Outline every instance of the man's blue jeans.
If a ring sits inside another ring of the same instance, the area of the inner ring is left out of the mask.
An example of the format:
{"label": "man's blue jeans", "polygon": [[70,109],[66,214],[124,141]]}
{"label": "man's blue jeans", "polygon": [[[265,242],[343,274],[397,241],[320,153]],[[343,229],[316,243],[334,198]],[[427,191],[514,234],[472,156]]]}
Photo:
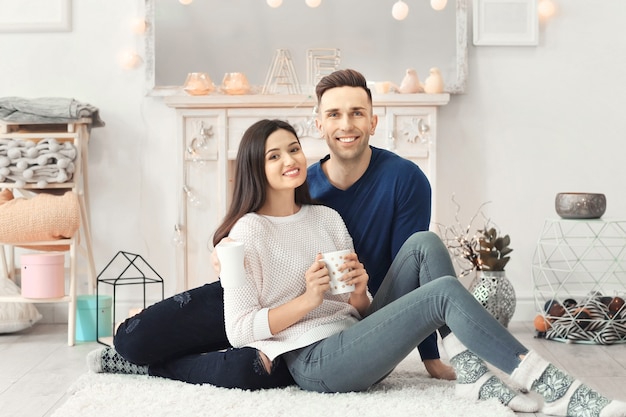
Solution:
{"label": "man's blue jeans", "polygon": [[452,331],[462,343],[479,356],[507,373],[511,373],[520,362],[519,355],[528,352],[465,288],[457,279],[446,247],[433,232],[419,232],[409,238],[398,254],[383,284],[377,293],[366,317],[348,329],[309,346],[283,355],[297,384],[307,390],[323,392],[345,392],[365,390],[389,374],[419,343],[437,329],[443,338]]}

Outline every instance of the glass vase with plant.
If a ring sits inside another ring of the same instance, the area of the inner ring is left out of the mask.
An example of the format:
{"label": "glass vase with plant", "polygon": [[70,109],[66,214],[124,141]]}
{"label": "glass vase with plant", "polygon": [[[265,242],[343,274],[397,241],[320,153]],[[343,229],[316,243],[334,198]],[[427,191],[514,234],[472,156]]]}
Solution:
{"label": "glass vase with plant", "polygon": [[[506,327],[515,311],[516,303],[516,297],[514,288],[504,272],[506,266],[510,260],[510,254],[513,249],[509,247],[511,240],[509,234],[502,236],[493,224],[490,219],[485,216],[482,210],[487,203],[481,205],[466,227],[462,227],[459,220],[460,206],[453,197],[452,201],[457,207],[455,216],[456,224],[452,226],[439,226],[440,236],[448,248],[453,259],[461,270],[459,277],[469,275],[472,271],[476,271],[476,276],[470,284],[468,289],[483,306]],[[485,226],[472,232],[473,224],[480,215],[483,219]]]}

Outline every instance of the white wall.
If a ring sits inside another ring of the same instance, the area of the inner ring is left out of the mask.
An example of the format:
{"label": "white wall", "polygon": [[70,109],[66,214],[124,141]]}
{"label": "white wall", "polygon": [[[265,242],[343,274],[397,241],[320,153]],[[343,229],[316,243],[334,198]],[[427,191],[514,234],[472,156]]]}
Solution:
{"label": "white wall", "polygon": [[607,199],[606,218],[626,218],[626,197],[623,192],[626,169],[623,159],[626,124],[623,100],[626,90],[623,80],[626,69],[626,39],[621,21],[626,17],[626,2],[615,0],[592,2],[581,0],[557,0],[559,11],[550,21],[541,23],[539,45],[535,47],[470,47],[467,94],[453,97],[449,105],[441,109],[438,172],[439,189],[438,204],[442,221],[453,222],[454,208],[449,201],[453,192],[462,206],[462,220],[467,221],[482,202],[493,201],[485,209],[503,231],[511,235],[513,252],[507,270],[519,296],[517,320],[532,298],[531,265],[534,249],[545,218],[555,218],[554,201],[556,193],[564,191],[585,191],[606,193]]}
{"label": "white wall", "polygon": [[[470,47],[469,77],[466,94],[453,96],[449,104],[440,110],[438,161],[438,218],[445,224],[454,222],[454,206],[449,202],[453,192],[462,206],[461,219],[467,221],[482,202],[493,201],[485,210],[501,228],[512,236],[513,257],[507,268],[521,303],[515,319],[532,319],[532,289],[530,267],[536,240],[546,217],[554,217],[554,195],[561,191],[589,191],[606,193],[608,204],[606,218],[620,218],[626,207],[626,197],[621,193],[626,172],[623,164],[625,120],[623,113],[626,89],[622,81],[626,66],[626,37],[622,26],[626,16],[626,3],[622,0],[591,2],[587,0],[559,0],[559,14],[541,26],[540,43],[537,47]],[[131,47],[143,52],[143,39],[130,30],[132,19],[143,14],[142,0],[74,0],[73,5],[73,31],[66,33],[0,33],[0,96],[45,97],[53,96],[70,97],[98,106],[107,127],[94,129],[89,147],[90,199],[97,272],[120,250],[141,254],[166,280],[166,296],[175,292],[176,255],[172,240],[174,224],[178,222],[178,166],[175,157],[176,132],[174,111],[166,107],[159,98],[145,97],[144,68],[129,71],[119,67],[118,55]]]}

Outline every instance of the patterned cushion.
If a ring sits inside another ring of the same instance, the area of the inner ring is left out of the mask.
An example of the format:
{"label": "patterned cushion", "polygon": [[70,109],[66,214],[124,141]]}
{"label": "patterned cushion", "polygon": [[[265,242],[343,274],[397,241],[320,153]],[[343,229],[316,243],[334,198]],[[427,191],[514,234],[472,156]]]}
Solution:
{"label": "patterned cushion", "polygon": [[[30,327],[42,318],[40,314],[33,304],[25,302],[6,302],[0,304],[0,334],[15,332]],[[6,278],[0,278],[0,295],[7,296],[20,296],[20,290],[18,286],[10,280]]]}

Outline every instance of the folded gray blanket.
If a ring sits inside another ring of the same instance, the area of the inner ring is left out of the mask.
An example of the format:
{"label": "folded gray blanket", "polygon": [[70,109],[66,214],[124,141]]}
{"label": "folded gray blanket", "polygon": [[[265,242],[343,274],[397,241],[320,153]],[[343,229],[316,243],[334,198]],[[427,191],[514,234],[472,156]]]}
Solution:
{"label": "folded gray blanket", "polygon": [[99,115],[99,111],[97,107],[68,98],[60,98],[52,97],[29,99],[18,97],[4,97],[0,99],[0,120],[8,122],[27,124],[27,123],[36,124],[70,123],[82,118],[91,118],[92,121],[90,127],[101,127],[105,125]]}
{"label": "folded gray blanket", "polygon": [[71,179],[75,170],[74,162],[77,155],[77,148],[70,142],[59,142],[53,138],[46,138],[37,142],[19,139],[0,139],[0,182],[8,181],[15,182],[18,187],[22,187],[28,183],[36,183],[39,188],[44,188],[50,183],[64,183]]}

